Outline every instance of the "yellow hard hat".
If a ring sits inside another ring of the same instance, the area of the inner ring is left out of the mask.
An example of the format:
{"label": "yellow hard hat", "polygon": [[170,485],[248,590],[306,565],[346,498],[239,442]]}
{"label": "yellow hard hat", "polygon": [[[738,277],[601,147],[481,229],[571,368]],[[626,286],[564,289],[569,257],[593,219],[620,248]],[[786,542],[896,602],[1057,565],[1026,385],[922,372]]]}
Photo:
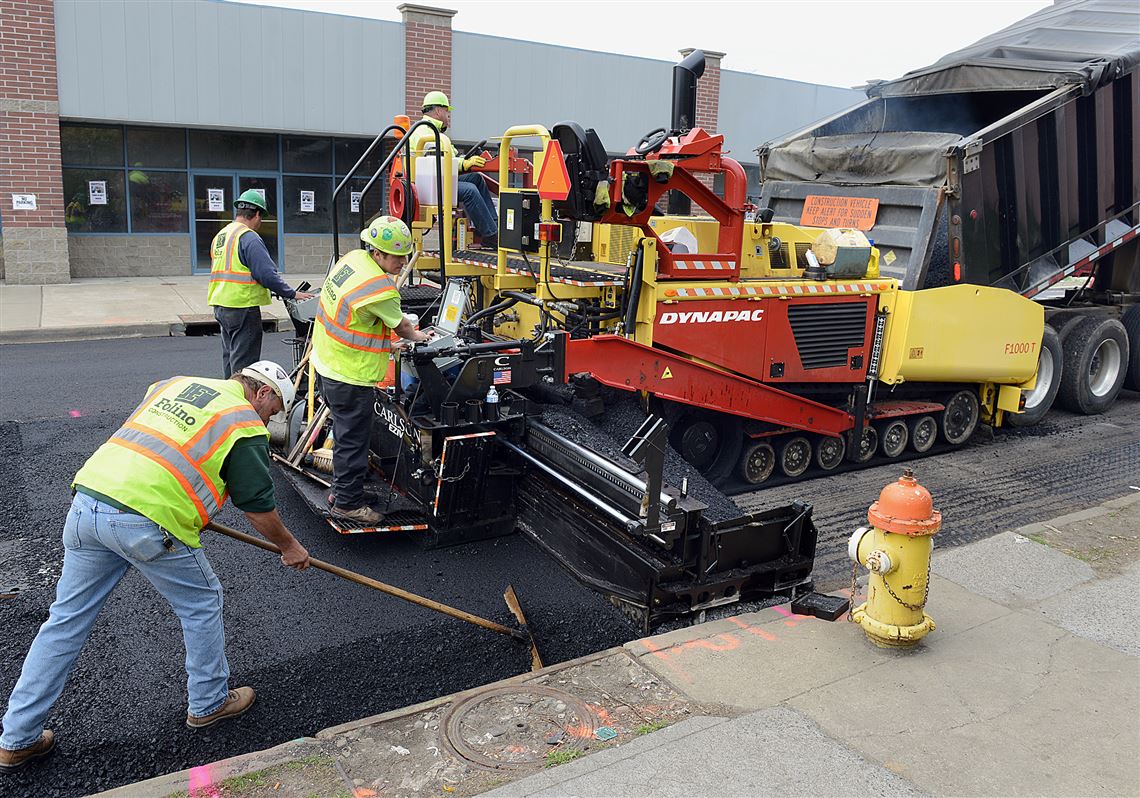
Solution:
{"label": "yellow hard hat", "polygon": [[445,107],[449,111],[453,110],[446,95],[441,91],[436,90],[428,93],[424,96],[422,107],[424,111],[431,107],[440,106]]}
{"label": "yellow hard hat", "polygon": [[410,255],[412,248],[412,238],[410,230],[401,219],[391,216],[380,216],[361,231],[360,238],[367,245],[389,255],[404,256]]}

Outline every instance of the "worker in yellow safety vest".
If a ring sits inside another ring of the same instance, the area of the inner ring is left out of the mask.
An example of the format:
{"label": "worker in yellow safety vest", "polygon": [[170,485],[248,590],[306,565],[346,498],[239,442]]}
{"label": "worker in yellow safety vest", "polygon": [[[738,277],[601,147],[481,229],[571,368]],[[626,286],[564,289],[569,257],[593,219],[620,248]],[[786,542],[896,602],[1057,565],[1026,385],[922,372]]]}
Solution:
{"label": "worker in yellow safety vest", "polygon": [[[460,174],[457,190],[458,199],[480,239],[481,247],[485,249],[496,249],[498,230],[497,213],[486,182],[481,174],[470,170],[486,166],[486,159],[478,154],[460,160]],[[454,158],[460,158],[459,153],[445,134],[450,125],[452,108],[446,95],[441,91],[431,91],[424,96],[422,109],[424,116],[422,121],[427,121],[438,130],[441,152],[451,152]],[[413,157],[418,149],[435,150],[435,134],[424,124],[410,133],[410,151]]]}
{"label": "worker in yellow safety vest", "polygon": [[364,489],[375,400],[374,387],[387,373],[393,332],[405,339],[420,342],[429,340],[401,311],[399,292],[395,281],[412,250],[412,234],[402,220],[391,216],[380,216],[361,232],[363,247],[347,253],[332,268],[320,291],[320,303],[313,331],[312,363],[320,376],[321,396],[330,410],[333,423],[333,515],[365,526],[379,523],[383,514],[366,504]]}
{"label": "worker in yellow safety vest", "polygon": [[283,565],[300,570],[309,566],[309,554],[285,526],[276,509],[269,463],[267,420],[292,402],[295,387],[284,370],[275,363],[260,360],[227,380],[179,376],[153,384],[129,418],[86,462],[73,479],[74,498],[63,530],[64,560],[54,603],[30,648],[9,702],[0,739],[0,771],[14,770],[51,751],[56,739],[43,725],[111,592],[133,565],[169,603],[180,620],[185,644],[188,699],[187,726],[197,729],[243,714],[255,701],[253,687],[229,688],[229,666],[225,655],[221,585],[201,549],[200,531],[230,498],[257,531],[281,548]]}
{"label": "worker in yellow safety vest", "polygon": [[269,210],[264,197],[258,190],[250,189],[242,193],[234,203],[235,211],[234,220],[220,231],[211,242],[212,262],[207,301],[212,307],[220,328],[223,358],[223,377],[227,377],[261,358],[262,328],[261,306],[271,304],[271,294],[298,301],[310,298],[312,294],[296,291],[283,280],[262,239],[257,232]]}

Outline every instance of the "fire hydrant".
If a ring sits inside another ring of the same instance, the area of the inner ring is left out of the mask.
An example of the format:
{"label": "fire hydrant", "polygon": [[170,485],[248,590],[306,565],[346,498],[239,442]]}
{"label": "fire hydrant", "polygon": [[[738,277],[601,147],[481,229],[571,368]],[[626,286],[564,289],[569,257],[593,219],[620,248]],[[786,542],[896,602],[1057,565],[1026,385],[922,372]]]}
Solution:
{"label": "fire hydrant", "polygon": [[[935,629],[935,623],[924,611],[928,596],[933,535],[941,528],[941,513],[934,509],[930,492],[918,483],[908,468],[897,482],[887,485],[867,512],[871,528],[861,527],[849,538],[848,553],[852,561],[870,570],[867,601],[852,610],[851,620],[859,624],[872,642],[881,647],[909,647],[915,645],[929,632]],[[853,564],[852,595],[854,600],[854,568]]]}

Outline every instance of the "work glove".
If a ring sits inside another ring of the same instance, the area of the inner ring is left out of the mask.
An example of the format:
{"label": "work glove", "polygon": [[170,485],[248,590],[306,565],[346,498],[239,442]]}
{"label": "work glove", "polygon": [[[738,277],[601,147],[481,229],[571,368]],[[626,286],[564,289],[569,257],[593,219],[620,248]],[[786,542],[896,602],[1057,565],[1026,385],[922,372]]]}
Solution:
{"label": "work glove", "polygon": [[474,168],[481,168],[485,166],[487,162],[487,159],[478,155],[474,155],[464,160],[462,165],[463,167],[463,171],[469,171]]}

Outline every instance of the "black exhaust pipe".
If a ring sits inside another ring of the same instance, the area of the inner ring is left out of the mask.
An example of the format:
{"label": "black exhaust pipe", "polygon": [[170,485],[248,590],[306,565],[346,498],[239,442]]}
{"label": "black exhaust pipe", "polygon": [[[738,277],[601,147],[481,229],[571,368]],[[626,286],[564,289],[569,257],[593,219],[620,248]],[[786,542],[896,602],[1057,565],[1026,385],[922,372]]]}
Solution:
{"label": "black exhaust pipe", "polygon": [[[701,49],[695,49],[673,67],[673,79],[671,117],[671,127],[673,135],[682,135],[696,126],[697,91],[697,80],[703,75],[705,67],[705,54]],[[691,213],[691,200],[679,191],[670,191],[668,206],[668,214],[687,215]]]}

